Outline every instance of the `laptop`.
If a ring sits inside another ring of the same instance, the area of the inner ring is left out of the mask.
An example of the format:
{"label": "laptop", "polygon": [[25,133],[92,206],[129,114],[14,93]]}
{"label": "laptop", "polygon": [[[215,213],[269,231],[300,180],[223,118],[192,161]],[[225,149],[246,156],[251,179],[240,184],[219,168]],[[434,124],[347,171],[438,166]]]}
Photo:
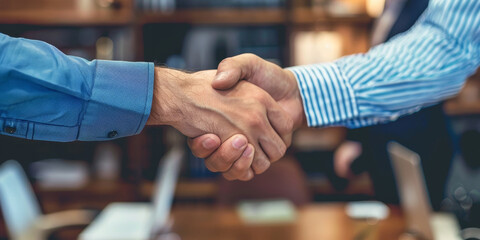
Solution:
{"label": "laptop", "polygon": [[79,236],[79,240],[144,240],[153,239],[164,233],[168,233],[170,225],[169,217],[175,189],[182,161],[185,155],[184,149],[180,147],[173,147],[160,162],[155,184],[154,195],[151,203],[110,203],[101,213]]}
{"label": "laptop", "polygon": [[432,211],[419,155],[415,153],[396,142],[390,142],[387,147],[394,169],[400,199],[400,203],[406,218],[407,234],[411,235],[417,239],[440,240],[458,240],[462,239],[459,225],[454,215],[447,213],[435,213]]}

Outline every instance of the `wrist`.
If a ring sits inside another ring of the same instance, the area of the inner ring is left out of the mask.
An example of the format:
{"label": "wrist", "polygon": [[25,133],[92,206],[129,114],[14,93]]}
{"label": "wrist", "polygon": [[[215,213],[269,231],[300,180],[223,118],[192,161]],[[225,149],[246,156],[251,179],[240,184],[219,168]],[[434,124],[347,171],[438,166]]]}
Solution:
{"label": "wrist", "polygon": [[284,69],[283,69],[288,79],[291,90],[289,98],[292,103],[292,119],[294,122],[294,130],[298,129],[299,127],[306,126],[307,124],[306,117],[304,109],[302,97],[299,89],[297,80],[294,74],[290,70]]}
{"label": "wrist", "polygon": [[162,67],[155,67],[154,74],[154,85],[152,105],[151,112],[146,124],[149,125],[172,125],[176,120],[180,119],[180,113],[178,105],[180,103],[176,100],[177,94],[174,92],[179,90],[180,79],[185,79],[185,73],[175,70]]}

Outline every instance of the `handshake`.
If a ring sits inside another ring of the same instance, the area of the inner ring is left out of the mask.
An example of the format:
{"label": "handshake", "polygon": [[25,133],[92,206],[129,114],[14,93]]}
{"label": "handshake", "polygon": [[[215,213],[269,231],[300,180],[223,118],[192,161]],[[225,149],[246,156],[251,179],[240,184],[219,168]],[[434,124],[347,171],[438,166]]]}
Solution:
{"label": "handshake", "polygon": [[246,181],[263,172],[269,168],[270,164],[280,159],[291,144],[292,132],[306,122],[301,96],[295,77],[292,72],[283,69],[252,54],[244,54],[223,60],[219,65],[217,70],[202,71],[190,74],[165,68],[156,68],[153,99],[151,112],[147,125],[170,125],[189,137],[188,143],[194,154],[199,157],[205,158],[205,162],[208,169],[215,172],[222,172],[225,178],[231,180],[237,179]]}

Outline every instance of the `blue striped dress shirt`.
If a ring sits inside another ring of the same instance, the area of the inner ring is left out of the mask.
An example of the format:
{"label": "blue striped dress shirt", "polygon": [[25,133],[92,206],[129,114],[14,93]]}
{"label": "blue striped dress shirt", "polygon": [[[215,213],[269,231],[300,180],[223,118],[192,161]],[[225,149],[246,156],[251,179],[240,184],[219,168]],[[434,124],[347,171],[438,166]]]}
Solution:
{"label": "blue striped dress shirt", "polygon": [[308,125],[312,127],[333,126],[345,126],[353,128],[371,125],[395,120],[402,115],[414,113],[424,107],[455,95],[460,91],[467,77],[473,74],[480,64],[480,0],[432,0],[427,9],[418,22],[408,31],[393,38],[388,42],[373,48],[369,52],[345,57],[331,63],[316,64],[289,68],[295,74],[301,94]]}

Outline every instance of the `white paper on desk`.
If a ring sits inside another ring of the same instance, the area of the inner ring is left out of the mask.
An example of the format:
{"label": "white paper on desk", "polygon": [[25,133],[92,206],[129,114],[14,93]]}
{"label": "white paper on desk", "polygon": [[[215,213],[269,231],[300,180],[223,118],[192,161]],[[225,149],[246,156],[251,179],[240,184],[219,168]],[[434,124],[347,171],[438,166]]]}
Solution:
{"label": "white paper on desk", "polygon": [[272,200],[244,201],[239,203],[237,207],[237,211],[240,217],[245,223],[250,224],[266,224],[291,223],[296,220],[296,211],[295,207],[289,200],[279,199],[274,199]]}
{"label": "white paper on desk", "polygon": [[44,189],[77,189],[82,187],[86,185],[89,177],[88,168],[84,162],[80,161],[71,161],[59,159],[48,159],[33,163],[30,168],[32,175],[36,180],[39,186]]}

